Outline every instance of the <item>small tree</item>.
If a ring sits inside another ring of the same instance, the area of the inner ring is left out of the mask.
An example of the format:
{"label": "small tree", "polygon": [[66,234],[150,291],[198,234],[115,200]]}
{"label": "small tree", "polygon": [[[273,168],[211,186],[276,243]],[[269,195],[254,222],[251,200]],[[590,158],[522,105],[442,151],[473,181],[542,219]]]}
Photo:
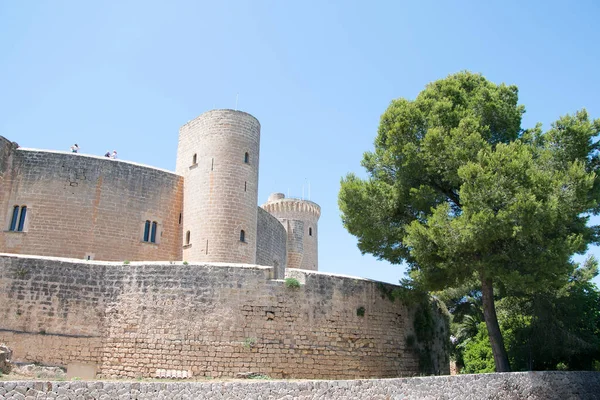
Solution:
{"label": "small tree", "polygon": [[497,371],[509,371],[510,367],[494,306],[494,287],[518,293],[528,293],[547,286],[562,286],[573,269],[571,255],[585,251],[589,243],[597,242],[596,227],[587,227],[588,215],[597,213],[599,181],[595,173],[598,166],[597,145],[594,140],[600,129],[600,121],[590,121],[585,110],[562,118],[543,134],[540,127],[524,131],[520,126],[524,107],[518,104],[518,91],[515,86],[495,85],[480,75],[463,72],[430,84],[412,101],[404,99],[394,100],[382,116],[373,152],[365,153],[362,164],[370,175],[366,180],[349,173],[342,181],[339,200],[344,226],[357,237],[360,250],[395,263],[407,262],[411,278],[430,290],[456,287],[471,279],[477,279],[480,285],[484,315]]}

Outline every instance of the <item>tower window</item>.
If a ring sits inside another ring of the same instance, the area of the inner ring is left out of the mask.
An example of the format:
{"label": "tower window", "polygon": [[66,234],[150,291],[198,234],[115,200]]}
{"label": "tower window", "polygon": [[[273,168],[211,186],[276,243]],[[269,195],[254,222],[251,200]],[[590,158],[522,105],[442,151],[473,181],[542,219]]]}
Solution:
{"label": "tower window", "polygon": [[144,242],[148,242],[149,240],[150,224],[151,224],[149,220],[146,220],[145,223],[144,233],[143,240]]}
{"label": "tower window", "polygon": [[153,221],[152,224],[152,226],[150,238],[150,242],[155,243],[156,241],[157,226],[157,222],[155,221]]}
{"label": "tower window", "polygon": [[197,153],[193,154],[192,161],[192,165],[198,164],[197,163],[197,154],[195,154]]}
{"label": "tower window", "polygon": [[155,221],[146,220],[145,222],[144,229],[143,241],[149,243],[156,243],[156,239],[158,227],[158,223]]}
{"label": "tower window", "polygon": [[187,231],[186,234],[186,245],[190,245],[191,235],[190,231]]}
{"label": "tower window", "polygon": [[245,242],[245,232],[246,231],[242,230],[240,232],[240,240],[241,242]]}
{"label": "tower window", "polygon": [[23,231],[25,224],[27,210],[27,206],[14,206],[11,220],[9,228],[9,231],[16,231],[20,232]]}
{"label": "tower window", "polygon": [[244,161],[245,163],[249,163],[249,154],[247,151],[244,156]]}
{"label": "tower window", "polygon": [[312,227],[309,227],[309,236],[312,236]]}

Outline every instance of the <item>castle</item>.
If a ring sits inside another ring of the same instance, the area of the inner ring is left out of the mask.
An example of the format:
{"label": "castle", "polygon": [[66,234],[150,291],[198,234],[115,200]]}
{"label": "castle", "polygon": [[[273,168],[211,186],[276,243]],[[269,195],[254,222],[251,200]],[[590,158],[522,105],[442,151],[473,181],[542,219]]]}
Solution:
{"label": "castle", "polygon": [[[318,272],[318,222],[321,207],[309,200],[285,198],[283,194],[273,193],[265,204],[258,208],[258,180],[260,124],[251,114],[231,110],[212,110],[185,124],[180,130],[175,173],[130,162],[72,153],[21,148],[0,136],[0,215],[5,227],[0,232],[0,341],[12,347],[16,361],[65,366],[70,371],[93,371],[85,376],[122,377],[149,377],[234,376],[239,373],[253,372],[281,378],[354,378],[406,376],[422,373],[449,373],[447,345],[448,324],[438,307],[427,311],[422,304],[404,304],[392,296],[395,286],[370,280]],[[431,333],[424,335],[416,321],[425,318]]]}
{"label": "castle", "polygon": [[257,207],[258,193],[260,125],[257,119],[244,112],[229,110],[212,110],[185,124],[180,130],[175,174],[162,170],[127,162],[79,154],[17,148],[0,136],[0,208],[6,229],[0,231],[0,252],[103,260],[221,262],[274,266],[275,276],[283,276],[286,267],[318,270],[318,221],[321,208],[313,202],[300,199],[287,199],[281,194],[273,194],[262,208]]}

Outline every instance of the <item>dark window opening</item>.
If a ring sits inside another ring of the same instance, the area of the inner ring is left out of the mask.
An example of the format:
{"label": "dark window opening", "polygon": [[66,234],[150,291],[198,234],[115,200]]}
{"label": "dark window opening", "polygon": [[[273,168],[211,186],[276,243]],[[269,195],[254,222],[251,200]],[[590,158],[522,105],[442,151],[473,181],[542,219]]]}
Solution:
{"label": "dark window opening", "polygon": [[309,227],[309,236],[312,236],[312,227]]}
{"label": "dark window opening", "polygon": [[149,237],[151,221],[147,220],[146,219],[145,223],[143,239],[144,242],[148,242],[149,241]]}
{"label": "dark window opening", "polygon": [[155,221],[146,220],[145,222],[144,229],[143,241],[145,242],[152,243],[156,243],[156,238],[158,227],[158,223]]}
{"label": "dark window opening", "polygon": [[14,206],[13,213],[10,226],[9,229],[11,231],[15,231],[17,223],[19,211],[20,206]]}
{"label": "dark window opening", "polygon": [[244,161],[245,163],[249,163],[249,154],[247,151],[244,156]]}
{"label": "dark window opening", "polygon": [[190,231],[187,231],[186,234],[186,245],[189,245],[190,243],[191,235]]}
{"label": "dark window opening", "polygon": [[22,206],[20,215],[19,222],[17,230],[19,231],[23,231],[25,220],[26,216],[27,208],[26,206]]}
{"label": "dark window opening", "polygon": [[198,164],[197,163],[197,154],[194,154],[193,156],[192,165]]}
{"label": "dark window opening", "polygon": [[157,223],[155,220],[153,223],[152,221],[152,227],[151,231],[150,242],[155,243],[156,243],[157,224]]}
{"label": "dark window opening", "polygon": [[211,161],[211,171],[213,171],[214,167],[214,158],[212,158]]}
{"label": "dark window opening", "polygon": [[14,231],[22,232],[24,229],[27,211],[27,206],[14,206],[10,225],[9,230]]}
{"label": "dark window opening", "polygon": [[246,231],[242,230],[240,232],[240,240],[241,242],[245,242],[245,232]]}
{"label": "dark window opening", "polygon": [[180,213],[179,216],[179,224],[183,223],[182,222],[182,213]]}
{"label": "dark window opening", "polygon": [[245,182],[244,185],[244,190],[247,191],[247,182]]}

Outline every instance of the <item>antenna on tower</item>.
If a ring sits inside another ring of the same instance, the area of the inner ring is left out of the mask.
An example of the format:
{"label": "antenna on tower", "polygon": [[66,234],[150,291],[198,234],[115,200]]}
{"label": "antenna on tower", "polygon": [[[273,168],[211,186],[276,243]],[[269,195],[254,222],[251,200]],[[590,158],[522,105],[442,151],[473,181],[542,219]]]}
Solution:
{"label": "antenna on tower", "polygon": [[235,109],[237,112],[238,105],[238,101],[239,93],[236,94],[236,100]]}

